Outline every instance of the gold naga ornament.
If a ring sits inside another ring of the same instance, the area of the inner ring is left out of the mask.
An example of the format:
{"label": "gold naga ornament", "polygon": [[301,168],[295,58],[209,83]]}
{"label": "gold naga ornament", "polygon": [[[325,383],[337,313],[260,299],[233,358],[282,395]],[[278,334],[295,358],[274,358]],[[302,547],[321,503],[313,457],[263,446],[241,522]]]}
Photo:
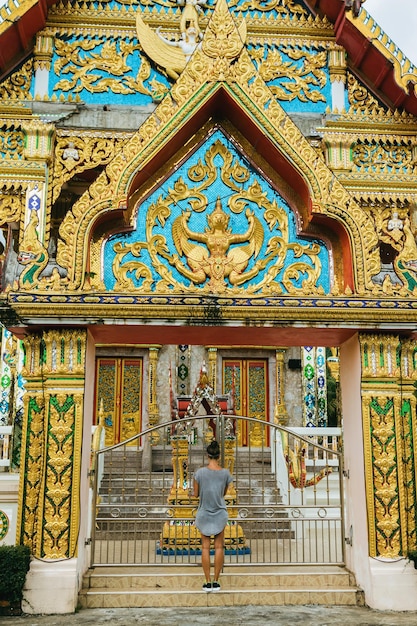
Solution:
{"label": "gold naga ornament", "polygon": [[26,284],[31,286],[38,280],[41,273],[45,268],[49,259],[47,250],[39,240],[37,230],[39,223],[38,214],[36,210],[31,210],[29,221],[24,233],[23,239],[18,256],[18,262],[25,267],[20,275],[17,287],[25,288]]}

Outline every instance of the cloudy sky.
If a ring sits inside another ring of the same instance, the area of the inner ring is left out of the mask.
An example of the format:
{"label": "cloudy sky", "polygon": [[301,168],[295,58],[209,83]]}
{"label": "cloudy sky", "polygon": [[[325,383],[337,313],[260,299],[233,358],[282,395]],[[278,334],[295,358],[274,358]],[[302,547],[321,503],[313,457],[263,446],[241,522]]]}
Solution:
{"label": "cloudy sky", "polygon": [[385,32],[412,62],[417,66],[417,0],[366,0],[364,7],[372,16]]}

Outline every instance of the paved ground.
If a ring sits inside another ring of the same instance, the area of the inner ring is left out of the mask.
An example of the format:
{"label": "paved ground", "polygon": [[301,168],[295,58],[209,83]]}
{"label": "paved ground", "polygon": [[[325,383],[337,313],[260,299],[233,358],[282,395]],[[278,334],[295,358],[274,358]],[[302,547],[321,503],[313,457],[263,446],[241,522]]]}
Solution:
{"label": "paved ground", "polygon": [[241,607],[214,607],[194,609],[178,608],[166,609],[87,609],[71,615],[53,616],[37,616],[27,615],[16,617],[0,618],[0,625],[17,626],[134,626],[140,625],[153,626],[217,626],[221,624],[225,626],[292,626],[296,625],[311,626],[417,626],[417,612],[407,613],[380,612],[361,607],[332,607],[310,606],[275,607],[243,606]]}

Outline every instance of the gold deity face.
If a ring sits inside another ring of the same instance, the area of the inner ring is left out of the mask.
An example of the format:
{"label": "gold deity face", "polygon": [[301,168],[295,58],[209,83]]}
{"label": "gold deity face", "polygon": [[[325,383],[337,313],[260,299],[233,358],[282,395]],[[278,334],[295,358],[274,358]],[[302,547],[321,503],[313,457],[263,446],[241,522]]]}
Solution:
{"label": "gold deity face", "polygon": [[216,202],[216,208],[212,213],[207,216],[207,221],[211,229],[221,230],[226,231],[229,221],[229,216],[223,211],[219,197]]}

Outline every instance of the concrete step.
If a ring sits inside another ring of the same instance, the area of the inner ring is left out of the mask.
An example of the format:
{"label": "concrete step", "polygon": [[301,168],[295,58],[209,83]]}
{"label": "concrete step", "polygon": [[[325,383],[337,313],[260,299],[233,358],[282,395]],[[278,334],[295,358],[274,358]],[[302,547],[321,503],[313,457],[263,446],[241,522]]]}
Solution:
{"label": "concrete step", "polygon": [[364,605],[363,593],[357,587],[350,573],[341,567],[333,566],[254,566],[242,567],[234,566],[226,567],[221,577],[222,591],[208,594],[202,591],[203,576],[200,566],[169,567],[112,567],[100,567],[90,570],[84,578],[79,600],[82,608],[105,608],[197,606],[270,605]]}

